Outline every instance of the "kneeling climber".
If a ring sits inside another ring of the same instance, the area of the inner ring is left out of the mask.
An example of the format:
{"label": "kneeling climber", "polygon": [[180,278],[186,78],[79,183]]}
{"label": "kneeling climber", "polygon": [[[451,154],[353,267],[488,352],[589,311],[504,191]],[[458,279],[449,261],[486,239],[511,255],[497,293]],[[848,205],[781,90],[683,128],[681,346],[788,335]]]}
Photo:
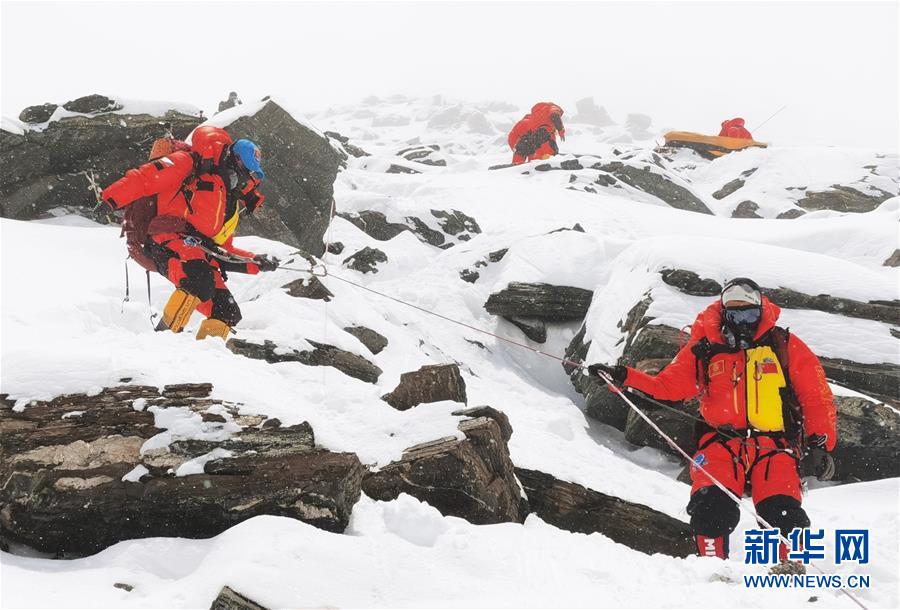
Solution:
{"label": "kneeling climber", "polygon": [[[794,528],[809,527],[810,521],[801,504],[801,482],[797,463],[805,452],[813,460],[819,480],[828,480],[834,475],[834,463],[829,454],[836,444],[836,415],[833,397],[820,362],[803,341],[776,324],[781,309],[762,295],[759,286],[750,279],[738,278],[726,283],[719,300],[701,312],[692,326],[689,341],[656,377],[629,367],[595,364],[588,368],[592,374],[605,373],[618,384],[638,390],[654,398],[669,401],[686,401],[699,395],[701,421],[697,430],[697,447],[691,468],[692,490],[687,508],[700,556],[728,557],[729,536],[739,522],[739,506],[724,492],[715,485],[711,476],[739,498],[749,483],[757,514],[787,537]],[[779,548],[779,558],[785,563],[788,551],[783,541]]]}

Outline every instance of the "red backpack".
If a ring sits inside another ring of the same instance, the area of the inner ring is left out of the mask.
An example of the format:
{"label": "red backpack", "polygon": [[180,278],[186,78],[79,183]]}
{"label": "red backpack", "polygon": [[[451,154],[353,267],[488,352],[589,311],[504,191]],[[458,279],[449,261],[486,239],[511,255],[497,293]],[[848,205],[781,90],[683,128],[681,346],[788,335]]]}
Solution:
{"label": "red backpack", "polygon": [[[185,178],[185,184],[199,173],[211,171],[220,163],[232,139],[223,128],[210,126],[200,126],[192,133],[192,145],[176,139],[169,132],[167,136],[154,141],[149,157],[150,162],[178,151],[190,151],[194,159],[194,171]],[[150,224],[158,215],[157,200],[156,195],[139,199],[125,207],[121,234],[126,237],[127,248],[131,258],[148,271],[159,272],[157,265],[145,248],[150,232]]]}
{"label": "red backpack", "polygon": [[[156,272],[160,271],[155,262],[146,252],[145,245],[149,236],[149,226],[151,222],[157,215],[157,202],[156,195],[139,199],[125,207],[122,225],[122,234],[126,239],[127,250],[131,258],[146,270]],[[148,160],[153,161],[176,151],[190,151],[190,145],[173,137],[164,137],[154,141]]]}

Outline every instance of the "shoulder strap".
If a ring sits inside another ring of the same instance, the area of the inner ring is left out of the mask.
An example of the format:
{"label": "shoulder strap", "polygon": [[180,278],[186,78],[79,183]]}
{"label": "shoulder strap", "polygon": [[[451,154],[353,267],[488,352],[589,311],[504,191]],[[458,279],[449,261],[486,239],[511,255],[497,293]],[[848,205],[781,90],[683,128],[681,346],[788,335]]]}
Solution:
{"label": "shoulder strap", "polygon": [[775,326],[769,332],[769,339],[772,348],[775,353],[782,368],[783,374],[788,387],[790,387],[789,369],[790,363],[788,343],[789,343],[790,333],[789,329]]}

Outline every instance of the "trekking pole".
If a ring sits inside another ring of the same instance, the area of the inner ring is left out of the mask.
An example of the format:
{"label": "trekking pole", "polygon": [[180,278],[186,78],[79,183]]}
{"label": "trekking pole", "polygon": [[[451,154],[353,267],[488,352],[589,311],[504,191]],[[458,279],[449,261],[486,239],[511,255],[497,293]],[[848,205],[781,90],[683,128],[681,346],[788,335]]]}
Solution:
{"label": "trekking pole", "polygon": [[757,131],[764,125],[776,116],[785,109],[788,105],[783,105],[783,106],[761,123],[751,129],[750,131],[753,132]]}

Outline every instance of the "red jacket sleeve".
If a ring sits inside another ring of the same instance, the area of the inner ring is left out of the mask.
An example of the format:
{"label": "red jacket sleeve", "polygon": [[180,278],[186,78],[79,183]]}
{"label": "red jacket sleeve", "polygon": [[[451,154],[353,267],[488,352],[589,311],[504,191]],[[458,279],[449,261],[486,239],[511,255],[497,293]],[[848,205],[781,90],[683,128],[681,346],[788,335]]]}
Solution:
{"label": "red jacket sleeve", "polygon": [[696,396],[699,392],[696,381],[696,358],[691,349],[696,341],[689,341],[678,353],[672,362],[668,365],[655,377],[629,367],[625,385],[641,391],[657,399],[672,401],[681,401],[690,399]]}
{"label": "red jacket sleeve", "polygon": [[792,388],[800,404],[804,419],[804,435],[820,434],[827,435],[827,450],[833,450],[836,443],[836,411],[832,392],[827,382],[824,371],[819,360],[806,344],[791,333],[788,343],[789,375]]}
{"label": "red jacket sleeve", "polygon": [[[254,275],[260,272],[259,266],[255,263],[251,262],[245,263],[224,263],[225,271],[243,273]],[[253,259],[256,255],[252,252],[238,248],[233,245],[233,236],[229,236],[227,240],[220,245],[222,249],[237,256]]]}
{"label": "red jacket sleeve", "polygon": [[108,202],[116,209],[123,207],[141,198],[178,189],[193,170],[193,158],[188,152],[177,152],[168,156],[155,160],[143,165],[136,169],[129,170],[126,175],[109,186],[102,193],[102,199]]}

